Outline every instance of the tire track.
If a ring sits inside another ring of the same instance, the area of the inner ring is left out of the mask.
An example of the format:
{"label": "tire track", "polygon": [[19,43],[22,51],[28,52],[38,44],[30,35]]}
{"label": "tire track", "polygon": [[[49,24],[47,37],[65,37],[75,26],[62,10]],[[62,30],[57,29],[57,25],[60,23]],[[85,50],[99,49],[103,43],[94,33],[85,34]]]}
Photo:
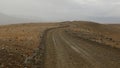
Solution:
{"label": "tire track", "polygon": [[87,52],[83,49],[75,45],[78,45],[69,39],[65,39],[65,36],[61,34],[59,34],[62,40],[64,40],[69,46],[70,47],[75,51],[78,53],[86,60],[90,63],[91,63],[91,65],[95,68],[101,68],[98,62],[96,62],[96,60]]}

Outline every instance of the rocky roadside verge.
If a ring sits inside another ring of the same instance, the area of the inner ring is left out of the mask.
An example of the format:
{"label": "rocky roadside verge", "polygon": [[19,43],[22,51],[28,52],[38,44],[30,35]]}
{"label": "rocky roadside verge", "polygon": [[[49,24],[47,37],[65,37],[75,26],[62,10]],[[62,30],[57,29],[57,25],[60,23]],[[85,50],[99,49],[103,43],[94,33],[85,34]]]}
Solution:
{"label": "rocky roadside verge", "polygon": [[41,41],[38,48],[34,51],[33,55],[26,58],[24,62],[24,63],[26,66],[26,68],[44,68],[44,63],[45,55],[46,51],[45,53],[46,49],[45,51],[46,45],[45,47],[46,43],[45,44],[46,40],[47,34],[50,30],[61,28],[65,28],[70,26],[59,26],[61,27],[56,27],[45,30],[41,37]]}

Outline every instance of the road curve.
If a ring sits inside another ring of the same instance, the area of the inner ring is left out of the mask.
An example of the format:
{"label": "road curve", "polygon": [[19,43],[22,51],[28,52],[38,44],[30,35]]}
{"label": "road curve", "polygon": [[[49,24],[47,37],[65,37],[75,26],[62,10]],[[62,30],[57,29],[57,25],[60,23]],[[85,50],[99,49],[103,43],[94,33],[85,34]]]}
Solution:
{"label": "road curve", "polygon": [[57,28],[59,29],[54,29],[48,32],[46,40],[45,51],[44,68],[120,68],[120,49],[113,48],[111,47],[105,46],[95,43],[91,42],[81,39],[75,38],[71,36],[67,33],[61,28]]}

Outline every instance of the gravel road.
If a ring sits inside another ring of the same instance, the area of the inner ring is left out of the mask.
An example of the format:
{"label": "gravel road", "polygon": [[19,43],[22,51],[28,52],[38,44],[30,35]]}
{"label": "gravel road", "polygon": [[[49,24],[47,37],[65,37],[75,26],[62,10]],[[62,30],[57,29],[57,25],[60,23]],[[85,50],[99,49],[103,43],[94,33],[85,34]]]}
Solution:
{"label": "gravel road", "polygon": [[45,48],[46,46],[45,53],[44,64],[44,68],[120,68],[120,49],[118,49],[102,45],[103,44],[99,44],[85,40],[79,38],[79,39],[69,35],[64,29],[60,28],[56,29],[54,29],[48,32],[47,34],[46,43]]}

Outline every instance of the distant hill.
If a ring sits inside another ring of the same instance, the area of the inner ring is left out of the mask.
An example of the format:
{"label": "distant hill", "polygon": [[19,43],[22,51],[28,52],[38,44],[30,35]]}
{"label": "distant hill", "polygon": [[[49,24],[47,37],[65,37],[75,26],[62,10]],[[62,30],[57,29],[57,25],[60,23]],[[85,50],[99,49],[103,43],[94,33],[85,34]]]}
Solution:
{"label": "distant hill", "polygon": [[24,23],[31,22],[35,22],[35,20],[28,19],[22,18],[18,18],[7,15],[0,13],[0,26],[1,24],[5,24],[18,23]]}

